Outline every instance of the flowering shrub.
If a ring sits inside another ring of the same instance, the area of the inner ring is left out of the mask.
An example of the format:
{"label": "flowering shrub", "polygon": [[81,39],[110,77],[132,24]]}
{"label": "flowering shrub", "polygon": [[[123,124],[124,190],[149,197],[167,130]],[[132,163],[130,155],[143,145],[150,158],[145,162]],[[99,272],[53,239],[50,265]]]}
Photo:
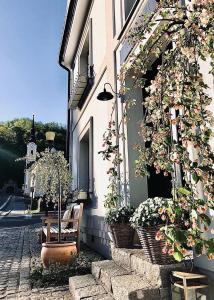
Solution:
{"label": "flowering shrub", "polygon": [[154,198],[149,198],[141,203],[134,213],[133,216],[130,221],[134,227],[143,227],[154,226],[162,224],[166,224],[166,221],[169,221],[167,211],[170,211],[172,206],[173,206],[173,200],[168,198],[156,197]]}
{"label": "flowering shrub", "polygon": [[109,209],[107,213],[105,219],[108,224],[125,224],[129,223],[130,219],[133,215],[134,211],[134,207],[124,206],[122,207]]}
{"label": "flowering shrub", "polygon": [[[153,54],[157,57],[162,56],[162,62],[158,69],[158,73],[147,89],[148,95],[144,101],[145,115],[140,127],[140,134],[144,142],[148,144],[146,148],[140,144],[135,146],[139,154],[136,164],[136,175],[143,176],[149,175],[148,166],[154,167],[158,175],[162,170],[164,175],[173,174],[173,200],[175,205],[171,208],[170,215],[178,219],[182,210],[186,214],[187,220],[180,228],[172,222],[170,226],[164,226],[158,236],[165,239],[167,249],[171,254],[176,253],[176,259],[181,260],[186,254],[186,246],[195,247],[196,255],[206,254],[210,259],[214,259],[214,238],[206,235],[212,220],[209,211],[214,209],[214,154],[211,148],[212,130],[214,123],[212,113],[209,109],[212,99],[207,92],[209,88],[204,81],[200,65],[202,60],[210,62],[209,72],[214,75],[214,53],[213,49],[214,41],[214,0],[192,0],[183,6],[180,1],[159,0],[153,14],[145,18],[142,24],[138,24],[128,38],[128,42],[132,45],[139,44],[139,52],[131,58],[131,63],[122,67],[120,78],[124,78],[130,74],[135,81],[137,87],[144,88],[145,80],[143,80],[147,72],[149,59]],[[178,168],[182,168],[184,187],[179,186],[175,178],[177,176],[176,171]],[[163,43],[169,44],[173,41],[173,46],[164,50]],[[137,215],[136,220],[144,224],[143,216]],[[161,24],[155,32],[151,34],[156,24]],[[156,220],[163,219],[162,211],[158,210],[160,216]],[[144,44],[144,40],[150,35],[150,41]],[[148,210],[147,219],[152,220],[148,215],[152,212]],[[147,212],[143,203],[142,208]],[[214,232],[211,227],[210,233]]]}
{"label": "flowering shrub", "polygon": [[69,192],[71,180],[71,176],[70,172],[68,168],[68,164],[66,160],[62,151],[58,151],[54,153],[47,151],[45,151],[38,154],[38,160],[34,163],[33,167],[36,171],[36,187],[42,194],[46,196],[47,201],[51,201],[55,203],[58,202],[59,196],[59,192],[63,203],[66,199]]}

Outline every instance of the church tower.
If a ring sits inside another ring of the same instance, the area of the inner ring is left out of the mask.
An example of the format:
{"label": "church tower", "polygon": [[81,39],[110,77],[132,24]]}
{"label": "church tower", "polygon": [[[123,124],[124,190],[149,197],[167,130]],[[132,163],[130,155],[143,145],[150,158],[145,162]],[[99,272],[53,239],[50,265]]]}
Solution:
{"label": "church tower", "polygon": [[27,148],[26,163],[26,167],[27,166],[36,160],[36,156],[37,148],[35,134],[35,125],[34,116],[33,114],[32,126],[30,136],[29,143],[28,141]]}
{"label": "church tower", "polygon": [[33,115],[31,131],[30,132],[30,137],[27,145],[26,164],[24,178],[24,194],[30,196],[30,195],[32,191],[32,182],[33,174],[32,165],[36,160],[37,148],[35,134],[35,126],[34,115]]}

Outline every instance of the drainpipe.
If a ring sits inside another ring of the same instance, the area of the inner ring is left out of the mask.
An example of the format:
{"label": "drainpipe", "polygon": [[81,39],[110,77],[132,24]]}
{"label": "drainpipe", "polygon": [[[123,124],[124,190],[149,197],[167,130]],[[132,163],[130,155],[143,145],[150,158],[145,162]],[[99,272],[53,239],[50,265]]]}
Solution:
{"label": "drainpipe", "polygon": [[68,82],[67,99],[68,99],[67,106],[67,124],[66,141],[66,151],[65,156],[68,161],[70,156],[69,153],[70,136],[71,115],[71,111],[69,107],[70,90],[70,83],[71,73],[70,69],[64,66],[61,62],[61,58],[59,58],[59,65],[68,72]]}

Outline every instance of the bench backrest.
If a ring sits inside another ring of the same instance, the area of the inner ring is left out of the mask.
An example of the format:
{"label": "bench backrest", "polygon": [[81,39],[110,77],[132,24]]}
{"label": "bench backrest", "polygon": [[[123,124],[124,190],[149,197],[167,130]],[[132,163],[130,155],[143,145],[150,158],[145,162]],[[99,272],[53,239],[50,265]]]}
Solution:
{"label": "bench backrest", "polygon": [[83,203],[79,203],[81,204],[75,204],[72,210],[71,219],[72,219],[76,220],[73,222],[73,226],[71,226],[75,229],[79,229],[81,222],[83,211]]}

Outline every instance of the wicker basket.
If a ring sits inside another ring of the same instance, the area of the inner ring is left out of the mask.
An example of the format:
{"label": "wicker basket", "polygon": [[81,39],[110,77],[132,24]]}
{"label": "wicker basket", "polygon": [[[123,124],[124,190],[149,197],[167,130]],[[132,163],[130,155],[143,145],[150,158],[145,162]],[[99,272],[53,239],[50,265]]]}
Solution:
{"label": "wicker basket", "polygon": [[137,228],[137,232],[143,249],[146,256],[151,263],[156,264],[162,265],[176,263],[176,262],[173,257],[167,254],[162,253],[162,250],[165,245],[165,242],[161,240],[157,241],[155,238],[156,234],[160,227],[161,226],[157,226],[155,227],[147,227],[145,228],[141,227]]}
{"label": "wicker basket", "polygon": [[120,248],[127,248],[132,246],[133,242],[134,233],[134,229],[128,224],[115,224],[109,226],[110,230],[113,240],[115,247]]}

